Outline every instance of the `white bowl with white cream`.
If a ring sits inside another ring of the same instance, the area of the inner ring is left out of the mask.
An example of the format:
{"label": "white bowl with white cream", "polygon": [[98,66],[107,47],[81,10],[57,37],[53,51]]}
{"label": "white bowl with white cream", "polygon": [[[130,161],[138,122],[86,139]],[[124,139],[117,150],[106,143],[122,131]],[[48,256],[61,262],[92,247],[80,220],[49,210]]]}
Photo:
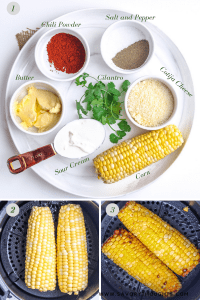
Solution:
{"label": "white bowl with white cream", "polygon": [[71,158],[82,158],[88,155],[93,153],[94,151],[98,149],[103,142],[105,138],[105,129],[103,125],[98,121],[91,119],[79,119],[71,122],[64,126],[57,134],[54,140],[54,147],[57,153],[64,157]]}

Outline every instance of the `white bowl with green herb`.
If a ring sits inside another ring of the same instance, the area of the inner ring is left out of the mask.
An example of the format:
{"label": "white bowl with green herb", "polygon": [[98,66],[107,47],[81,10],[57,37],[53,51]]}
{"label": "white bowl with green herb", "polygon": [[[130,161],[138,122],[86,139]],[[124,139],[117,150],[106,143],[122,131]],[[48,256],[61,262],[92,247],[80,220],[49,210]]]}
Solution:
{"label": "white bowl with green herb", "polygon": [[105,62],[110,68],[119,73],[126,74],[131,74],[136,72],[148,64],[152,57],[154,52],[154,42],[153,37],[150,31],[142,23],[135,21],[125,20],[123,21],[115,22],[114,24],[110,25],[104,33],[102,37],[100,46],[101,48],[101,54]]}
{"label": "white bowl with green herb", "polygon": [[[79,119],[87,118],[91,118],[96,120],[100,122],[104,125],[108,125],[113,132],[109,137],[110,142],[115,144],[124,137],[125,137],[127,133],[131,131],[131,127],[129,125],[127,121],[122,114],[122,105],[123,103],[122,98],[124,97],[130,83],[127,79],[124,81],[119,89],[116,88],[114,82],[104,83],[86,73],[84,73],[76,78],[75,82],[77,86],[81,86],[87,90],[83,90],[83,96],[77,101],[76,99],[76,106]],[[117,128],[113,128],[113,125],[117,125]]]}

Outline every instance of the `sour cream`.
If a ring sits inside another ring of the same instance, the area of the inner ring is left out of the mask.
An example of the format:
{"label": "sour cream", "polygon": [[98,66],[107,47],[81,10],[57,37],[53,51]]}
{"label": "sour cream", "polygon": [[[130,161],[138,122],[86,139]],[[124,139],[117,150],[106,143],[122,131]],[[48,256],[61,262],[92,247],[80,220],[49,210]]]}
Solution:
{"label": "sour cream", "polygon": [[81,120],[76,120],[69,123],[62,128],[57,134],[54,141],[54,146],[57,153],[65,157],[72,158],[80,158],[88,155],[92,153],[103,143],[105,136],[105,130],[103,125],[99,122],[95,120],[91,119],[79,119]]}

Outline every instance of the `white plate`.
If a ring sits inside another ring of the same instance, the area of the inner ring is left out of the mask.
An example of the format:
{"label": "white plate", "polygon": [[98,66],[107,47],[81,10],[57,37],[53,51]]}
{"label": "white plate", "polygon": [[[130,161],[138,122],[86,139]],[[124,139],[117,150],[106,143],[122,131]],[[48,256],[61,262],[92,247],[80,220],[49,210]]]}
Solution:
{"label": "white plate", "polygon": [[[6,96],[6,107],[8,126],[13,140],[20,154],[37,148],[52,142],[58,130],[64,126],[67,122],[77,119],[77,115],[75,101],[80,99],[84,92],[84,88],[76,86],[74,82],[57,82],[47,79],[38,69],[35,63],[34,56],[34,52],[35,46],[38,40],[49,28],[42,28],[27,42],[20,52],[12,68],[8,81]],[[181,152],[189,136],[193,120],[194,112],[194,96],[189,97],[172,82],[176,90],[179,103],[179,107],[174,124],[178,126],[182,133],[185,141],[184,145],[173,153],[156,163],[137,173],[143,173],[148,171],[151,173],[136,180],[136,173],[119,182],[109,185],[104,184],[101,180],[97,180],[93,167],[92,159],[98,154],[112,146],[108,138],[111,131],[107,127],[107,136],[104,143],[95,154],[88,156],[88,160],[80,162],[77,160],[70,160],[57,155],[31,168],[39,175],[39,176],[51,184],[64,191],[77,195],[92,198],[106,198],[125,195],[140,189],[151,183],[164,173],[172,164],[177,158]],[[116,73],[107,66],[100,55],[100,41],[105,29],[115,21],[106,20],[106,15],[115,16],[116,13],[119,17],[131,14],[122,11],[103,9],[87,9],[70,13],[58,18],[53,21],[68,23],[82,23],[79,28],[72,27],[82,34],[88,42],[91,52],[91,57],[88,66],[85,71],[95,77],[102,75],[123,77],[123,80],[127,79],[131,82],[144,75],[167,77],[160,70],[161,67],[166,67],[170,73],[172,73],[175,79],[183,82],[189,92],[194,95],[192,80],[188,67],[181,53],[171,40],[162,32],[150,22],[144,23],[152,33],[155,43],[155,49],[154,56],[149,64],[136,73],[129,75],[123,75]],[[66,102],[63,121],[57,129],[53,132],[41,137],[31,136],[22,132],[16,128],[9,115],[9,103],[13,93],[23,83],[15,79],[17,74],[34,76],[34,80],[44,80],[56,86]],[[135,126],[129,122],[132,130],[124,139],[133,137],[146,131]],[[114,80],[118,88],[123,81],[121,80]],[[58,174],[58,170],[63,170],[63,172]],[[24,172],[31,172],[30,169]]]}

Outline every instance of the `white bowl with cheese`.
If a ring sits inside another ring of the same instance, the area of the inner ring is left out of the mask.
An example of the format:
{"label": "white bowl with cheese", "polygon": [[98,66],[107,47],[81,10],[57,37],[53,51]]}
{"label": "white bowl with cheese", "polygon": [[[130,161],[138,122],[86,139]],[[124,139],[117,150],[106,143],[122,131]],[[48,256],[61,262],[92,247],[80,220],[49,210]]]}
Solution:
{"label": "white bowl with cheese", "polygon": [[131,122],[135,125],[143,129],[150,130],[156,130],[164,127],[168,125],[173,123],[174,118],[178,109],[178,98],[175,90],[173,86],[167,81],[159,77],[155,76],[144,76],[139,78],[131,84],[128,90],[127,90],[124,102],[125,106],[125,110],[128,117]]}
{"label": "white bowl with cheese", "polygon": [[[13,95],[10,102],[10,115],[13,122],[17,128],[25,133],[32,135],[44,135],[51,132],[57,128],[61,122],[63,118],[64,106],[64,102],[62,97],[58,90],[51,84],[44,81],[39,80],[35,81],[30,81],[25,83],[18,88]],[[23,98],[28,95],[28,89],[31,89],[31,92],[37,89],[41,91],[46,91],[45,95],[41,92],[39,96],[43,102],[37,103],[37,109],[36,104],[30,108],[30,99],[24,100],[27,104],[27,109],[24,108],[26,104],[23,105],[23,112],[25,120],[22,120],[16,113],[16,108]],[[30,117],[34,116],[38,117],[40,114],[44,114],[37,119],[37,127],[33,126],[27,128],[27,124],[29,124]],[[52,102],[55,98],[58,103],[53,107],[51,102]],[[46,128],[50,128],[43,131],[42,130]],[[53,100],[50,100],[52,96]],[[51,116],[50,114],[55,114]],[[41,130],[43,132],[38,132]]]}

